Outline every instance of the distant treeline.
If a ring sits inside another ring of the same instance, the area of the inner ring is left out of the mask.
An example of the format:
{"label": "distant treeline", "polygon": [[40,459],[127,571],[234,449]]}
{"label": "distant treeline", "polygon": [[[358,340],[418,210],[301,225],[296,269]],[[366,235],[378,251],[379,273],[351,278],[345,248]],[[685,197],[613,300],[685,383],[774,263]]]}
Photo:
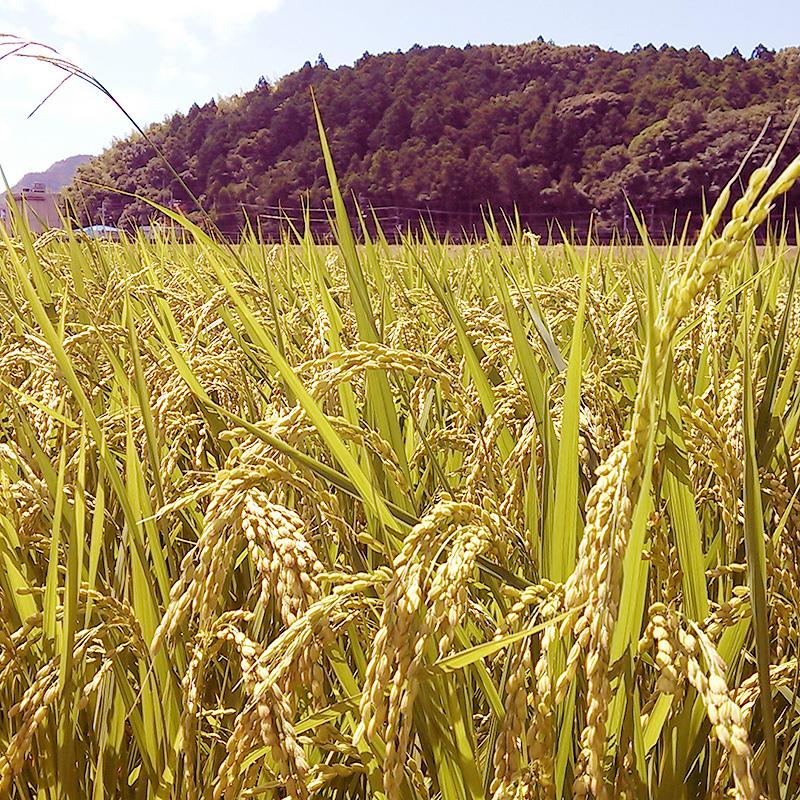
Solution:
{"label": "distant treeline", "polygon": [[[623,54],[593,46],[561,47],[538,41],[519,46],[413,47],[407,52],[363,56],[353,67],[329,68],[322,57],[271,85],[262,78],[251,92],[210,102],[151,126],[148,132],[223,232],[236,232],[246,217],[274,222],[277,208],[322,207],[330,197],[313,114],[311,86],[323,116],[344,193],[366,208],[434,208],[448,228],[469,227],[482,207],[530,215],[576,217],[596,211],[608,223],[623,219],[627,202],[656,219],[699,213],[729,179],[769,118],[771,123],[755,151],[756,164],[778,146],[800,102],[800,47],[775,52],[759,46],[748,59],[735,51],[723,58],[711,58],[698,47],[689,50],[647,45]],[[200,220],[184,190],[140,135],[117,142],[80,170],[69,193],[85,222],[128,225],[146,222],[154,214],[145,203],[96,187],[97,183],[166,204],[179,202],[186,213]],[[783,160],[800,150],[800,130],[793,131]],[[790,208],[798,204],[798,190],[789,197]]]}

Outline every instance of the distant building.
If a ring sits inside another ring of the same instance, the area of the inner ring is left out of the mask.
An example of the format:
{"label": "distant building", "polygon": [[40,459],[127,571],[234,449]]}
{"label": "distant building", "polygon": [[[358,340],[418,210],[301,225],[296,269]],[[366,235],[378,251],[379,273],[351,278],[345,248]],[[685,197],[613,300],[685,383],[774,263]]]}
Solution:
{"label": "distant building", "polygon": [[102,239],[119,240],[120,236],[120,229],[116,227],[101,225],[95,225],[80,229],[80,232],[88,238],[95,239]]}
{"label": "distant building", "polygon": [[[40,233],[51,228],[61,228],[63,225],[58,206],[58,195],[47,191],[45,184],[41,183],[35,183],[29,188],[23,188],[21,192],[12,192],[13,202],[23,213],[29,228],[34,233]],[[12,211],[10,207],[7,194],[3,194],[0,198],[0,223],[10,228],[12,221]]]}

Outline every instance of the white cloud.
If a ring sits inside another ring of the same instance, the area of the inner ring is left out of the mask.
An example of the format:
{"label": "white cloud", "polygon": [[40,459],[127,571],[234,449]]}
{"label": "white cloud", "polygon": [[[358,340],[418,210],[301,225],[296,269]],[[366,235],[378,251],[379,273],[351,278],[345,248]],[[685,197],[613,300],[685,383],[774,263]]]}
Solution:
{"label": "white cloud", "polygon": [[4,11],[7,13],[13,13],[18,12],[24,9],[24,0],[4,0],[3,5]]}
{"label": "white cloud", "polygon": [[174,44],[176,48],[189,47],[194,50],[202,48],[201,41],[207,39],[225,40],[247,27],[260,15],[276,11],[284,0],[126,0],[32,0],[47,16],[56,31],[67,36],[118,39],[135,31],[147,31],[157,35],[162,45]]}
{"label": "white cloud", "polygon": [[[32,38],[31,31],[18,22],[4,17],[0,19],[0,34],[4,35],[4,39],[0,39],[0,43],[3,43],[4,50],[11,39],[23,39],[28,40]],[[7,12],[13,9],[3,8]]]}

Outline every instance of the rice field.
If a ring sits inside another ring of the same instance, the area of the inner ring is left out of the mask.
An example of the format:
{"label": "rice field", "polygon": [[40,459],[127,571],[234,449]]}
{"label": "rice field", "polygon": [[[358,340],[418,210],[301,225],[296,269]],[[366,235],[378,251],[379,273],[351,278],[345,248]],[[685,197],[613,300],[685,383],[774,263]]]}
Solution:
{"label": "rice field", "polygon": [[328,157],[334,192],[336,248],[297,234],[272,247],[250,238],[232,247],[178,217],[186,235],[117,243],[79,241],[65,231],[0,239],[0,796],[14,798],[384,798],[388,800],[543,798],[788,798],[800,796],[798,699],[800,330],[796,252],[774,231],[763,248],[753,243],[770,209],[800,174],[800,159],[779,176],[760,166],[731,207],[731,186],[711,209],[696,243],[677,240],[667,247],[541,247],[520,229],[509,246],[489,223],[485,241],[457,247],[424,235],[356,244]]}

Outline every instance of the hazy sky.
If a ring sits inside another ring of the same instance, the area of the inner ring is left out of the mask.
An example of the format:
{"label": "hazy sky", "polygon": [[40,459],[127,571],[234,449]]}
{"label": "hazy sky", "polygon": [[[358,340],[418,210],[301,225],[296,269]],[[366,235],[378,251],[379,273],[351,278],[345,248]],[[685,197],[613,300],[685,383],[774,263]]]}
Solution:
{"label": "hazy sky", "polygon": [[[800,0],[674,0],[658,3],[635,0],[487,0],[396,0],[126,0],[0,0],[0,31],[47,43],[98,77],[142,125],[199,102],[251,88],[262,74],[272,80],[323,54],[331,67],[355,61],[364,51],[375,53],[408,48],[414,44],[519,43],[542,36],[559,44],[595,44],[623,51],[636,43],[690,47],[698,43],[711,55],[725,55],[735,46],[747,56],[760,41],[773,49],[800,44]],[[29,121],[26,117],[60,80],[55,69],[23,59],[0,59],[0,164],[12,185],[27,171],[44,169],[56,160],[81,152],[98,153],[116,137],[126,136],[131,127],[117,109],[87,86],[71,80]]]}

